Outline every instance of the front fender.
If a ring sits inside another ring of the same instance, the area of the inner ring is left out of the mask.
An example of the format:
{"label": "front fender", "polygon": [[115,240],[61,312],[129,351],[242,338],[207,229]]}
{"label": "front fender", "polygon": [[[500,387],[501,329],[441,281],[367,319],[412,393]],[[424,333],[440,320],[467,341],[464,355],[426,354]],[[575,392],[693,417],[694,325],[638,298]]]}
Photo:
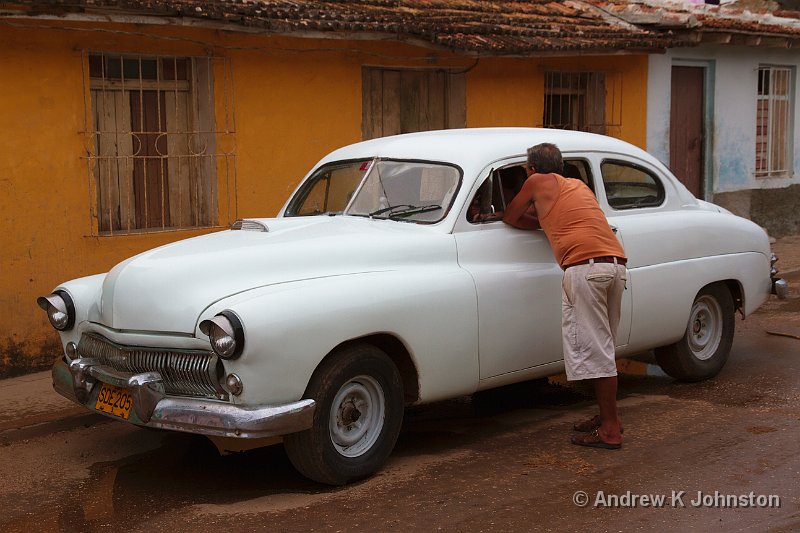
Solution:
{"label": "front fender", "polygon": [[[479,380],[477,326],[477,301],[473,282],[464,270],[420,268],[336,276],[278,284],[243,293],[221,301],[208,308],[200,319],[208,318],[228,308],[242,319],[245,332],[245,349],[239,360],[224,362],[226,372],[237,372],[245,387],[237,403],[260,405],[295,401],[301,398],[312,374],[324,357],[342,342],[377,333],[385,333],[395,336],[407,347],[419,375],[420,401],[431,401],[473,392]],[[205,336],[198,330],[194,333],[201,339]]]}

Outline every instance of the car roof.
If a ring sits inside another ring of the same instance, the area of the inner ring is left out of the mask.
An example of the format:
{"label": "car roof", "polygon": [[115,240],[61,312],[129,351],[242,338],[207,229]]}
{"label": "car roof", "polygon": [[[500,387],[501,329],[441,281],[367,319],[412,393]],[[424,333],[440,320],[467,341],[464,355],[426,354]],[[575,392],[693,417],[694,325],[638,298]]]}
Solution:
{"label": "car roof", "polygon": [[324,158],[320,163],[342,160],[378,157],[454,162],[466,170],[484,166],[490,162],[517,155],[525,155],[527,148],[540,143],[554,143],[564,153],[579,151],[598,151],[624,153],[653,161],[652,156],[635,146],[615,138],[584,132],[538,128],[468,128],[464,129],[438,130],[384,137],[349,145],[334,151]]}
{"label": "car roof", "polygon": [[[541,143],[553,143],[566,155],[596,152],[631,156],[660,169],[663,175],[675,190],[680,203],[693,205],[696,201],[690,192],[671,173],[664,165],[649,153],[627,142],[608,136],[576,131],[545,128],[473,128],[427,131],[384,137],[348,145],[331,152],[315,165],[306,178],[312,174],[321,166],[331,162],[377,158],[436,161],[458,165],[464,172],[465,186],[461,187],[454,202],[457,206],[462,205],[487,167],[505,159],[525,156],[528,148]],[[441,223],[434,225],[449,231],[455,222],[457,215],[449,214]],[[280,211],[284,212],[292,196]]]}

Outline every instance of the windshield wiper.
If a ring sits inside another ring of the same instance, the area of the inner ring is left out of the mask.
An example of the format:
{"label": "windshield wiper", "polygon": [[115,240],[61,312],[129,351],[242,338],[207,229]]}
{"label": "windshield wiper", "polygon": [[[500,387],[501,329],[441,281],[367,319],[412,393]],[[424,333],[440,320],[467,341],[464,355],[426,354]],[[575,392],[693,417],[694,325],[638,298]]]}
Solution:
{"label": "windshield wiper", "polygon": [[385,218],[391,219],[407,217],[412,215],[431,211],[441,209],[441,206],[437,204],[419,206],[408,204],[399,204],[393,206],[385,207],[369,213],[368,217],[375,217],[384,213],[388,213]]}
{"label": "windshield wiper", "polygon": [[401,208],[405,209],[416,208],[416,206],[409,204],[399,204],[397,205],[390,206],[373,211],[367,215],[371,217],[375,216]]}
{"label": "windshield wiper", "polygon": [[398,212],[393,212],[388,215],[388,218],[401,218],[413,215],[441,209],[443,208],[437,204],[430,204],[432,205],[418,206],[410,206]]}

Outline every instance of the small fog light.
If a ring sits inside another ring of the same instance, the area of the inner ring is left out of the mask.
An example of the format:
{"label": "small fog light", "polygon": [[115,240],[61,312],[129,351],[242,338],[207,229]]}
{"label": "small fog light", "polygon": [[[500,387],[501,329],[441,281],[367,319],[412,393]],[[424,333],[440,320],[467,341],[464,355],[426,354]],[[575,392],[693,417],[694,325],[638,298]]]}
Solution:
{"label": "small fog light", "polygon": [[78,354],[77,350],[77,346],[75,342],[68,342],[65,347],[65,349],[67,356],[71,359],[72,359],[76,358]]}
{"label": "small fog light", "polygon": [[230,392],[238,397],[242,393],[243,389],[243,385],[241,380],[239,376],[234,373],[232,373],[227,376],[226,381],[226,385]]}

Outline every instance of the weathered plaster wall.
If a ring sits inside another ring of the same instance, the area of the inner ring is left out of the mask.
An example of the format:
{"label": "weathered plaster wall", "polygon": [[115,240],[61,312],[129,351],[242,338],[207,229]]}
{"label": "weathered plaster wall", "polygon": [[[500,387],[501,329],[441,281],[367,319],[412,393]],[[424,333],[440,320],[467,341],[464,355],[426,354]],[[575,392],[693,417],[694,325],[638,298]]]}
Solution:
{"label": "weathered plaster wall", "polygon": [[210,231],[218,228],[97,237],[91,211],[90,177],[84,157],[84,74],[81,50],[184,56],[213,54],[231,59],[235,134],[226,140],[235,147],[233,217],[274,216],[308,169],[327,151],[361,139],[361,66],[450,67],[467,70],[467,126],[533,126],[541,123],[543,65],[596,69],[598,64],[609,65],[623,74],[626,98],[620,137],[644,147],[645,140],[644,104],[647,58],[638,56],[538,60],[471,59],[394,42],[292,39],[249,35],[194,28],[104,25],[57,21],[30,23],[0,20],[0,95],[0,142],[6,156],[0,159],[0,218],[3,230],[0,234],[0,321],[5,327],[0,339],[0,374],[41,366],[57,354],[56,336],[34,299],[65,280],[106,271],[119,261],[150,248]]}
{"label": "weathered plaster wall", "polygon": [[[800,57],[796,51],[756,47],[716,45],[689,49],[671,50],[666,55],[650,55],[647,102],[648,115],[647,134],[647,150],[667,165],[669,161],[671,69],[674,64],[705,66],[710,79],[711,94],[707,101],[712,105],[710,127],[710,165],[706,167],[712,175],[706,177],[706,198],[740,215],[751,219],[763,226],[773,235],[781,235],[800,231],[800,154],[800,123],[797,112],[797,103],[800,99],[800,85],[796,82]],[[794,92],[793,171],[789,177],[764,179],[755,177],[756,104],[759,65],[791,66],[795,68]]]}
{"label": "weathered plaster wall", "polygon": [[[755,124],[756,120],[757,70],[760,64],[800,67],[800,56],[796,51],[756,47],[732,46],[702,46],[697,48],[672,50],[664,55],[653,55],[649,57],[647,146],[647,150],[667,165],[669,161],[669,132],[671,67],[675,64],[705,66],[711,66],[713,93],[710,100],[713,106],[711,157],[712,167],[711,194],[749,189],[784,188],[800,182],[800,122],[797,118],[795,106],[793,176],[788,178],[755,179]],[[794,84],[795,101],[799,100],[798,83]]]}
{"label": "weathered plaster wall", "polygon": [[796,184],[783,188],[749,189],[718,193],[714,195],[713,202],[740,216],[748,218],[765,228],[771,236],[777,236],[791,235],[800,233],[800,216],[798,216],[798,206],[800,206],[800,185]]}

